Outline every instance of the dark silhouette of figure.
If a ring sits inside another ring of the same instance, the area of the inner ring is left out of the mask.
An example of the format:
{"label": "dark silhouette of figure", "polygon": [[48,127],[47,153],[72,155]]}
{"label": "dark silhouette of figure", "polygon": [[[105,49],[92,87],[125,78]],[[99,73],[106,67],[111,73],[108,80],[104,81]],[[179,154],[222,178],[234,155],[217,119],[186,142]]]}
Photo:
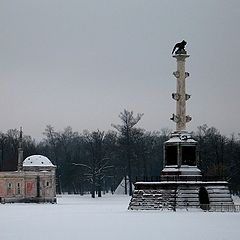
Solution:
{"label": "dark silhouette of figure", "polygon": [[[172,54],[175,52],[176,54],[181,54],[181,53],[185,54],[186,53],[185,49],[185,45],[188,43],[184,40],[182,42],[176,43],[173,49]],[[175,51],[176,49],[176,52]]]}

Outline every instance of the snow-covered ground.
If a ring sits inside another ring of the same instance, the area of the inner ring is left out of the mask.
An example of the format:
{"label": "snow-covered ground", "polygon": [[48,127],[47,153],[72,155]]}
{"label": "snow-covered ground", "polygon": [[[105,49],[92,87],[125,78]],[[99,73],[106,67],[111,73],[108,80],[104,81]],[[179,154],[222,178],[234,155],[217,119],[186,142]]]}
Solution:
{"label": "snow-covered ground", "polygon": [[88,240],[111,240],[152,240],[167,240],[171,239],[180,240],[186,240],[190,239],[199,240],[232,240],[239,239],[240,233],[240,213],[223,213],[191,212],[181,211],[177,212],[159,211],[128,211],[127,209],[130,198],[126,196],[114,195],[105,195],[101,198],[91,199],[90,196],[71,196],[63,195],[58,198],[58,204],[0,204],[0,240],[7,240],[73,240],[77,239]]}

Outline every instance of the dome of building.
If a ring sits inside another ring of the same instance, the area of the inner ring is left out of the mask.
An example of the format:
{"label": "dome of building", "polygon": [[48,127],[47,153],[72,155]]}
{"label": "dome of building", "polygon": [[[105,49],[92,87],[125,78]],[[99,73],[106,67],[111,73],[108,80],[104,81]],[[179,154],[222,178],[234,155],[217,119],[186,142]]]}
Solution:
{"label": "dome of building", "polygon": [[23,162],[23,167],[52,167],[54,166],[50,160],[46,157],[41,155],[34,155],[27,157]]}

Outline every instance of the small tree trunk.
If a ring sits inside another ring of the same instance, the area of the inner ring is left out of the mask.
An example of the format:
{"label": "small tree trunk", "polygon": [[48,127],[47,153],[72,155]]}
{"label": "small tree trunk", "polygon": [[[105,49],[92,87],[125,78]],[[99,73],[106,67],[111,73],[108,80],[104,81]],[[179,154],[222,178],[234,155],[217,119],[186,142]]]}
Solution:
{"label": "small tree trunk", "polygon": [[98,184],[97,191],[98,197],[102,197],[102,183],[100,178],[98,176],[97,183]]}
{"label": "small tree trunk", "polygon": [[101,187],[99,185],[98,192],[98,197],[102,197],[101,191]]}
{"label": "small tree trunk", "polygon": [[129,194],[127,192],[127,176],[125,174],[124,181],[125,195]]}
{"label": "small tree trunk", "polygon": [[94,174],[93,176],[93,181],[92,186],[92,190],[91,194],[92,198],[95,198],[96,182],[96,180]]}

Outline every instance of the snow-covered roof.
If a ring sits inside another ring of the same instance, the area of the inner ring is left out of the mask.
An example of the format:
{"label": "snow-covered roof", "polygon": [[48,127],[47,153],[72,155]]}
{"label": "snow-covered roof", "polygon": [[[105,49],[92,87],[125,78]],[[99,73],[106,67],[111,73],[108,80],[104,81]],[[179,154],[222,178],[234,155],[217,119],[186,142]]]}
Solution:
{"label": "snow-covered roof", "polygon": [[169,181],[153,182],[136,182],[135,185],[141,184],[148,185],[162,185],[169,184],[169,185],[176,184],[176,185],[183,184],[187,184],[185,185],[191,184],[196,185],[200,183],[201,184],[209,184],[207,185],[216,184],[227,184],[227,181],[206,181],[198,180],[196,181]]}
{"label": "snow-covered roof", "polygon": [[181,167],[179,167],[176,165],[168,165],[167,167],[166,165],[162,171],[169,171],[167,172],[172,171],[191,171],[189,172],[193,171],[197,171],[200,172],[200,171],[197,166],[181,165]]}
{"label": "snow-covered roof", "polygon": [[196,141],[194,139],[190,138],[185,138],[187,139],[182,138],[182,139],[179,137],[174,137],[176,136],[172,137],[167,141],[165,142],[168,143],[180,143],[178,142],[186,143],[196,143]]}
{"label": "snow-covered roof", "polygon": [[185,143],[196,144],[197,142],[192,138],[191,134],[186,131],[181,131],[177,132],[173,132],[171,135],[170,139],[164,143]]}
{"label": "snow-covered roof", "polygon": [[23,162],[23,167],[30,166],[28,167],[32,166],[36,166],[41,167],[39,166],[48,167],[52,167],[54,166],[50,160],[46,157],[41,155],[34,155],[27,157]]}

